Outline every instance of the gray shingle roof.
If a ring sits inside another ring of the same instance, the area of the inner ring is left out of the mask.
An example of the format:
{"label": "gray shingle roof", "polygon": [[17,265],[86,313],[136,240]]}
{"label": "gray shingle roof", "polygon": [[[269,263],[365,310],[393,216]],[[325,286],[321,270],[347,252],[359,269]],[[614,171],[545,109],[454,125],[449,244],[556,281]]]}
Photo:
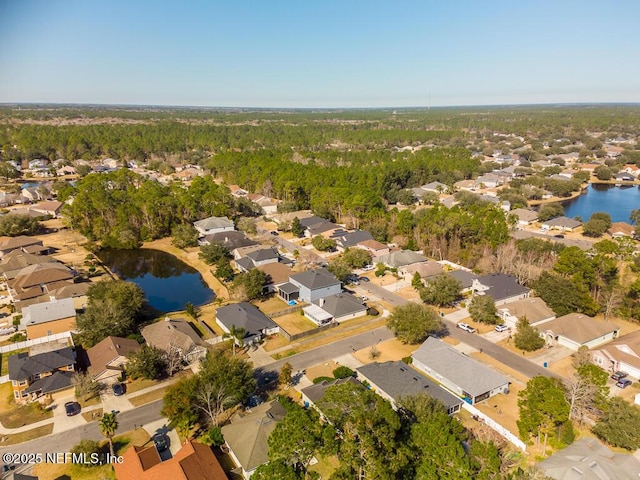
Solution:
{"label": "gray shingle roof", "polygon": [[427,258],[423,255],[410,250],[400,250],[389,254],[380,256],[375,259],[375,263],[383,263],[391,267],[396,268],[420,262],[426,262]]}
{"label": "gray shingle roof", "polygon": [[479,278],[471,272],[464,270],[455,270],[457,271],[448,272],[447,275],[451,276],[460,282],[463,289],[471,288],[474,279]]}
{"label": "gray shingle roof", "polygon": [[576,228],[582,225],[582,222],[569,218],[565,216],[561,216],[544,222],[543,225],[552,226],[550,227],[558,226],[556,227]]}
{"label": "gray shingle roof", "polygon": [[348,294],[338,294],[336,295],[332,295],[324,298],[321,308],[335,318],[339,318],[346,315],[364,311],[366,310],[366,306],[362,304],[362,301]]}
{"label": "gray shingle roof", "polygon": [[219,228],[233,228],[234,226],[233,222],[226,217],[210,217],[194,222],[194,226],[198,227],[204,230],[209,230]]}
{"label": "gray shingle roof", "polygon": [[299,218],[299,221],[302,227],[307,228],[315,224],[324,223],[322,222],[327,222],[327,220],[321,217],[313,215],[305,218]]}
{"label": "gray shingle roof", "polygon": [[310,270],[296,274],[291,276],[290,279],[294,280],[308,289],[313,290],[339,284],[341,283],[335,276],[325,269],[317,269],[313,270]]}
{"label": "gray shingle roof", "polygon": [[505,385],[509,384],[508,378],[499,374],[438,339],[430,336],[411,357],[426,365],[443,377],[474,397]]}
{"label": "gray shingle roof", "polygon": [[37,380],[30,385],[24,392],[29,393],[40,391],[44,394],[51,393],[68,388],[72,387],[72,378],[73,372],[69,372],[56,371],[53,374]]}
{"label": "gray shingle roof", "polygon": [[301,391],[311,402],[316,403],[323,398],[327,389],[333,386],[338,385],[349,382],[356,384],[360,384],[355,378],[351,377],[347,377],[347,378],[330,381],[325,380],[316,384],[303,388]]}
{"label": "gray shingle roof", "polygon": [[366,231],[359,230],[352,232],[348,232],[339,236],[335,238],[337,244],[344,248],[352,247],[363,241],[372,240],[373,238],[370,232]]}
{"label": "gray shingle roof", "polygon": [[630,454],[614,453],[596,439],[592,438],[581,438],[572,444],[549,457],[538,464],[539,468],[548,476],[556,480],[597,480],[628,479],[637,478],[640,471],[640,461]]}
{"label": "gray shingle roof", "polygon": [[499,301],[511,297],[528,293],[530,289],[518,283],[516,277],[510,275],[500,274],[491,274],[478,277],[478,281],[483,285],[490,287],[485,293],[491,296],[495,301]]}
{"label": "gray shingle roof", "polygon": [[246,257],[250,258],[252,261],[257,262],[273,259],[279,258],[279,255],[276,249],[270,247],[266,247],[258,250],[256,250],[247,254]]}
{"label": "gray shingle roof", "polygon": [[245,237],[245,236],[242,232],[232,231],[225,232],[221,232],[207,235],[203,238],[211,244],[216,243],[223,245],[230,251],[231,251],[237,248],[257,245],[257,243]]}
{"label": "gray shingle roof", "polygon": [[363,366],[356,369],[358,373],[374,384],[390,396],[397,402],[401,397],[411,395],[422,394],[426,394],[433,398],[438,400],[448,409],[458,405],[462,405],[463,401],[403,362],[399,361],[390,361],[382,363],[371,363]]}
{"label": "gray shingle roof", "polygon": [[74,306],[73,298],[64,298],[57,301],[34,304],[22,309],[23,317],[21,323],[23,325],[33,325],[75,316],[76,312]]}
{"label": "gray shingle roof", "polygon": [[9,376],[10,380],[23,380],[28,379],[36,374],[46,373],[68,365],[75,364],[75,358],[73,350],[68,347],[31,356],[26,352],[8,356]]}
{"label": "gray shingle roof", "polygon": [[267,329],[277,328],[277,324],[270,319],[255,306],[247,302],[241,302],[239,303],[225,306],[218,309],[216,313],[216,319],[224,325],[229,330],[234,326],[237,328],[244,328],[246,332],[246,337],[255,335]]}

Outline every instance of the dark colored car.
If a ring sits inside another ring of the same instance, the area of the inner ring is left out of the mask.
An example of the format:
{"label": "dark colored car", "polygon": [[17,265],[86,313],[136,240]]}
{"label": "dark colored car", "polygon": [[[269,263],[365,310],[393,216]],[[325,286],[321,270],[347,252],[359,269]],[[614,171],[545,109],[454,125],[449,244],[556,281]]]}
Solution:
{"label": "dark colored car", "polygon": [[72,416],[77,414],[81,412],[81,408],[78,402],[68,402],[64,404],[65,408],[66,414],[68,416]]}
{"label": "dark colored car", "polygon": [[279,233],[276,231],[272,231],[269,233],[273,236],[279,236]]}
{"label": "dark colored car", "polygon": [[153,436],[153,441],[156,447],[159,452],[162,451],[166,450],[168,447],[167,439],[166,439],[165,435],[159,433]]}
{"label": "dark colored car", "polygon": [[360,277],[357,279],[361,282],[370,282],[369,278],[362,276],[364,277]]}
{"label": "dark colored car", "polygon": [[562,234],[557,234],[553,236],[555,237],[553,238],[557,238],[562,239],[566,237]]}
{"label": "dark colored car", "polygon": [[616,383],[616,386],[623,389],[631,385],[632,384],[631,380],[627,379],[628,378],[623,378]]}
{"label": "dark colored car", "polygon": [[617,371],[611,375],[611,378],[616,381],[618,381],[626,377],[627,375],[625,372]]}
{"label": "dark colored car", "polygon": [[120,383],[117,383],[112,386],[112,391],[113,389],[114,396],[120,396],[126,393],[126,388],[124,384]]}

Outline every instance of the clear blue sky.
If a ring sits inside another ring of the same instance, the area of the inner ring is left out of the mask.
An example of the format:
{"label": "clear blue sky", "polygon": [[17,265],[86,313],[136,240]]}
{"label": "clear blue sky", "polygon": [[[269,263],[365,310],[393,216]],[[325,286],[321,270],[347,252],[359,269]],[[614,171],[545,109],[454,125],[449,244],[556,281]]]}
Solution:
{"label": "clear blue sky", "polygon": [[366,107],[471,105],[569,102],[640,102],[640,0],[418,0],[414,1],[300,0],[100,0],[0,0],[0,102],[61,102],[254,107]]}

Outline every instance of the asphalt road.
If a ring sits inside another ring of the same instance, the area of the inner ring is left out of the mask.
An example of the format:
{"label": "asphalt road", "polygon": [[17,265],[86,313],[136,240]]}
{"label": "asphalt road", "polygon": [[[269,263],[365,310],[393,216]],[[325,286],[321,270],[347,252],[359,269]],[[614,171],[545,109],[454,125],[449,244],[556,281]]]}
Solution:
{"label": "asphalt road", "polygon": [[[4,447],[0,448],[0,455],[7,452],[14,453],[40,453],[67,452],[81,440],[88,439],[99,441],[104,439],[99,430],[97,422],[92,422],[84,426],[67,431],[42,437],[31,441],[12,446]],[[157,401],[144,405],[129,411],[123,412],[117,415],[117,419],[119,423],[117,433],[125,432],[159,419],[162,417],[160,413],[163,403],[162,399]]]}

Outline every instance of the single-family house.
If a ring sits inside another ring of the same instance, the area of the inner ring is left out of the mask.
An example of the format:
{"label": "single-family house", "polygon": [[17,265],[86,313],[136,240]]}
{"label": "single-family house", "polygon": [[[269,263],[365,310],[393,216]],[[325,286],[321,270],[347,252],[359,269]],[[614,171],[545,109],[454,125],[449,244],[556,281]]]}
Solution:
{"label": "single-family house", "polygon": [[274,263],[278,263],[280,257],[276,248],[259,245],[239,248],[234,251],[235,263],[238,269],[242,272],[247,272],[252,269],[261,266]]}
{"label": "single-family house", "polygon": [[460,397],[454,395],[410,366],[400,361],[389,361],[382,363],[372,363],[356,368],[358,379],[369,384],[373,391],[390,402],[393,407],[397,410],[397,403],[403,396],[425,394],[441,402],[451,416],[462,408],[463,402]]}
{"label": "single-family house", "polygon": [[538,213],[534,211],[522,208],[518,208],[510,211],[510,215],[515,216],[518,220],[518,225],[522,226],[526,226],[532,224],[538,220]]}
{"label": "single-family house", "polygon": [[365,230],[357,230],[350,232],[345,232],[333,237],[336,242],[337,250],[341,252],[349,248],[357,247],[360,243],[365,242],[369,240],[374,240],[370,232]]}
{"label": "single-family house", "polygon": [[49,287],[59,288],[65,285],[73,283],[74,273],[64,264],[57,262],[46,262],[48,263],[33,264],[26,267],[17,272],[14,278],[7,281],[8,292],[12,300],[23,300],[39,296],[48,292]]}
{"label": "single-family house", "polygon": [[606,322],[577,313],[570,313],[570,314],[548,321],[542,323],[538,323],[536,326],[548,345],[560,345],[576,351],[582,346],[587,346],[590,350],[596,348],[618,337],[620,329],[618,325],[611,322]]}
{"label": "single-family house", "polygon": [[61,202],[53,200],[41,202],[32,206],[30,210],[54,217],[59,217],[61,211],[64,204]]}
{"label": "single-family house", "polygon": [[436,181],[426,184],[421,186],[420,188],[426,192],[437,193],[437,194],[444,193],[445,193],[449,190],[448,186],[440,182]]}
{"label": "single-family house", "polygon": [[355,247],[363,249],[371,253],[373,257],[377,257],[389,254],[390,250],[388,245],[385,244],[372,239],[370,240],[365,240],[358,243]]}
{"label": "single-family house", "polygon": [[233,222],[226,217],[210,217],[194,222],[194,226],[201,236],[205,236],[218,233],[234,231],[235,229]]}
{"label": "single-family house", "polygon": [[244,412],[238,413],[231,417],[230,423],[222,427],[222,433],[230,455],[234,462],[240,469],[244,479],[249,479],[256,469],[261,465],[269,461],[269,455],[268,438],[278,422],[284,418],[286,412],[280,403],[276,400],[272,400]]}
{"label": "single-family house", "polygon": [[318,235],[321,235],[327,238],[331,237],[337,232],[342,233],[346,233],[343,226],[337,224],[329,221],[324,220],[324,221],[313,224],[305,227],[304,237],[312,238]]}
{"label": "single-family house", "polygon": [[5,237],[0,240],[0,258],[15,250],[22,250],[27,247],[34,246],[38,246],[42,247],[44,243],[40,240],[32,237],[24,236],[19,236],[15,237]]}
{"label": "single-family house", "polygon": [[209,446],[190,440],[180,447],[180,449],[176,454],[163,461],[153,441],[148,446],[132,446],[122,454],[122,462],[114,462],[113,466],[117,480],[227,480],[227,476],[212,450]]}
{"label": "single-family house", "polygon": [[281,213],[283,214],[277,214],[272,216],[273,220],[280,225],[290,225],[296,217],[301,222],[306,219],[314,217],[320,221],[326,220],[322,218],[314,216],[310,210],[298,210],[300,211]]}
{"label": "single-family house", "polygon": [[168,317],[163,320],[156,322],[145,327],[140,331],[147,344],[158,348],[169,354],[177,353],[182,356],[183,360],[189,364],[207,355],[207,345],[200,337],[189,323],[183,319],[169,319]]}
{"label": "single-family house", "polygon": [[425,263],[429,260],[424,255],[410,250],[399,250],[374,258],[374,263],[381,263],[390,268],[395,268],[400,269],[408,267],[408,266],[420,263]]}
{"label": "single-family house", "polygon": [[406,274],[412,277],[417,273],[419,274],[421,278],[432,278],[436,276],[445,273],[443,268],[437,261],[429,260],[425,262],[415,263],[407,266],[403,269]]}
{"label": "single-family house", "polygon": [[75,355],[71,347],[64,347],[32,355],[29,351],[8,356],[9,378],[12,384],[14,399],[18,402],[33,400],[43,395],[50,394],[73,387],[71,380],[75,362]]}
{"label": "single-family house", "polygon": [[250,192],[237,185],[233,184],[228,186],[231,194],[237,197],[247,196],[246,195]]}
{"label": "single-family house", "polygon": [[455,182],[454,185],[454,189],[458,191],[460,190],[469,191],[474,191],[477,189],[477,185],[475,180],[460,180],[462,181]]}
{"label": "single-family house", "polygon": [[607,232],[614,238],[627,237],[634,237],[636,228],[632,225],[625,222],[613,222]]}
{"label": "single-family house", "polygon": [[68,298],[30,305],[22,309],[22,313],[23,317],[20,321],[20,330],[26,330],[27,338],[31,340],[65,332],[74,331],[76,327],[76,312],[73,299]]}
{"label": "single-family house", "polygon": [[565,231],[572,231],[581,226],[582,226],[582,222],[569,218],[565,216],[561,216],[546,221],[542,223],[542,228],[547,230],[554,229]]}
{"label": "single-family house", "polygon": [[450,276],[459,281],[461,286],[461,293],[469,292],[473,290],[474,282],[479,277],[470,271],[462,269],[448,272],[447,271],[446,275]]}
{"label": "single-family house", "polygon": [[349,294],[341,293],[321,298],[315,303],[303,308],[304,314],[318,325],[322,325],[331,321],[340,322],[366,315],[367,308],[361,300]]}
{"label": "single-family house", "polygon": [[27,253],[18,248],[3,256],[0,260],[0,272],[6,281],[14,279],[23,269],[31,265],[47,263],[60,263],[58,260],[47,255],[39,255]]}
{"label": "single-family house", "polygon": [[480,402],[500,393],[509,393],[509,382],[508,378],[481,364],[475,360],[438,339],[434,337],[429,337],[412,355],[413,361],[412,365],[435,380],[470,404],[475,404]]}
{"label": "single-family house", "polygon": [[637,179],[640,175],[640,167],[634,164],[628,164],[621,170],[628,173],[632,175]]}
{"label": "single-family house", "polygon": [[42,193],[35,187],[26,187],[21,189],[22,203],[29,203],[39,201],[45,199]]}
{"label": "single-family house", "polygon": [[245,346],[259,341],[265,336],[279,333],[279,326],[256,307],[248,302],[240,302],[240,303],[228,305],[220,308],[216,311],[216,323],[227,333],[231,333],[232,329],[244,329],[245,334],[243,339]]}
{"label": "single-family house", "polygon": [[300,390],[303,403],[306,408],[312,407],[321,413],[317,407],[317,403],[324,398],[327,389],[334,386],[349,383],[360,386],[362,385],[352,376],[340,379],[330,380],[324,380],[306,387]]}
{"label": "single-family house", "polygon": [[622,171],[616,174],[615,173],[614,179],[617,181],[622,182],[620,181],[628,182],[632,182],[636,179],[632,174]]}
{"label": "single-family house", "polygon": [[547,177],[548,178],[552,180],[567,182],[571,181],[571,178],[561,174],[554,174]]}
{"label": "single-family house", "polygon": [[530,293],[530,289],[518,283],[516,277],[499,273],[494,274],[490,274],[477,277],[473,282],[473,287],[474,293],[480,295],[490,295],[494,300],[496,305],[501,305],[529,297]]}
{"label": "single-family house", "polygon": [[556,319],[555,313],[549,308],[544,300],[538,297],[530,297],[512,302],[503,305],[497,308],[497,314],[503,320],[505,324],[513,329],[517,327],[517,322],[521,319],[526,319],[529,324],[533,325],[550,320]]}
{"label": "single-family house", "polygon": [[259,270],[263,272],[267,275],[267,279],[263,288],[263,293],[268,294],[273,293],[277,291],[278,286],[287,282],[291,273],[291,267],[283,262],[278,262],[276,263],[268,263],[255,267]]}
{"label": "single-family house", "polygon": [[227,231],[214,234],[207,235],[201,238],[198,242],[202,245],[211,244],[220,244],[227,248],[229,252],[233,252],[234,249],[257,245],[257,243],[247,238],[242,231]]}
{"label": "single-family house", "polygon": [[127,355],[137,351],[141,348],[136,340],[122,337],[108,336],[100,342],[86,351],[89,364],[87,370],[95,381],[113,380],[121,375],[124,370],[124,366],[127,361]]}
{"label": "single-family house", "polygon": [[272,198],[259,194],[251,194],[247,196],[253,203],[260,207],[264,215],[271,215],[277,213],[278,202]]}
{"label": "single-family house", "polygon": [[590,353],[591,361],[605,370],[611,373],[615,371],[623,371],[635,379],[640,380],[640,331],[636,331],[622,336],[603,346],[594,348]]}
{"label": "single-family house", "polygon": [[503,184],[501,177],[492,173],[488,173],[480,176],[476,179],[476,184],[477,188],[495,188]]}
{"label": "single-family house", "polygon": [[555,480],[597,480],[630,479],[638,478],[640,470],[640,461],[633,454],[615,453],[597,439],[584,437],[577,440],[572,444],[541,461],[537,466],[546,477]]}
{"label": "single-family house", "polygon": [[342,283],[331,273],[323,268],[306,271],[290,276],[288,282],[280,286],[278,290],[280,297],[287,301],[298,299],[309,303],[314,302],[322,298],[341,293],[342,289]]}

